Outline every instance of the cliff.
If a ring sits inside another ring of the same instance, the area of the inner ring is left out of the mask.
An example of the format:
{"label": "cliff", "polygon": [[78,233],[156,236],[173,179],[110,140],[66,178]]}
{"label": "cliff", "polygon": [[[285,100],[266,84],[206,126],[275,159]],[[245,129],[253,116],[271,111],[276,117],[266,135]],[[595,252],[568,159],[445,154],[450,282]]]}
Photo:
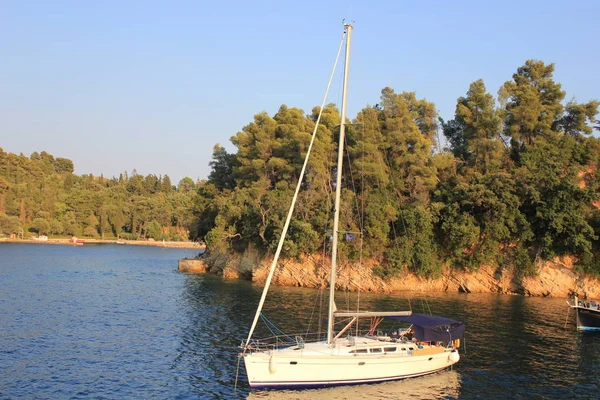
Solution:
{"label": "cliff", "polygon": [[[446,267],[441,276],[435,279],[419,277],[407,271],[401,273],[393,277],[383,278],[373,274],[373,268],[377,264],[371,261],[359,265],[355,263],[342,263],[338,265],[337,289],[386,293],[397,291],[448,291],[455,292],[521,294],[531,296],[570,297],[575,294],[583,298],[600,298],[600,281],[591,277],[583,276],[574,270],[572,258],[566,257],[542,263],[538,267],[538,274],[534,277],[519,277],[507,269],[502,270],[484,265],[478,271],[472,272],[451,270]],[[264,284],[273,258],[260,259],[256,254],[234,255],[207,255],[201,258],[192,260],[180,260],[179,271],[195,273],[216,273],[228,279],[241,278]],[[311,256],[298,260],[280,260],[274,275],[272,282],[279,285],[316,288],[328,286],[329,260],[319,256]]]}

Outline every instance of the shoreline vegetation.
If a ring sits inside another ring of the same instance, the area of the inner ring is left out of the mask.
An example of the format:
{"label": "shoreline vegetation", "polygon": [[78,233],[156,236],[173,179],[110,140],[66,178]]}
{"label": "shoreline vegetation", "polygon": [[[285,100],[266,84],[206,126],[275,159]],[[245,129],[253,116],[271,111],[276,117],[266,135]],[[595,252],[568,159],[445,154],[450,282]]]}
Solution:
{"label": "shoreline vegetation", "polygon": [[148,240],[144,241],[140,240],[128,240],[106,239],[80,239],[81,243],[73,243],[72,239],[62,238],[50,238],[46,240],[28,239],[20,239],[0,238],[0,243],[40,244],[55,245],[66,245],[87,244],[115,244],[124,245],[147,246],[151,246],[169,248],[196,249],[200,250],[204,249],[204,245],[197,242],[185,241],[160,241]]}
{"label": "shoreline vegetation", "polygon": [[[578,289],[577,280],[600,276],[600,139],[592,133],[600,129],[597,117],[600,101],[592,100],[582,103],[572,100],[553,77],[555,65],[529,59],[498,90],[497,98],[489,92],[482,79],[472,82],[465,94],[457,99],[454,119],[443,121],[437,113],[435,104],[410,92],[398,92],[386,86],[376,104],[361,109],[347,125],[338,236],[337,259],[349,264],[372,259],[370,272],[354,282],[364,287],[373,276],[373,290],[382,282],[415,276],[414,282],[438,282],[441,277],[447,277],[447,287],[461,287],[455,280],[476,276],[492,275],[485,291],[527,294],[528,288],[521,283],[539,281],[545,266],[567,258],[572,264],[560,290],[562,296]],[[194,205],[195,224],[190,227],[190,239],[205,241],[208,253],[230,253],[242,259],[253,251],[266,257],[281,248],[282,265],[331,251],[334,178],[337,171],[335,151],[341,115],[333,103],[308,113],[283,104],[273,116],[263,112],[230,139],[236,149],[231,154],[217,143],[213,150],[212,172],[198,189]],[[283,225],[298,184],[300,188],[292,221],[282,246],[278,247]],[[540,295],[555,295],[551,280],[546,281],[548,288],[530,291]],[[311,142],[313,146],[308,164],[303,163]],[[297,180],[305,166],[307,172],[303,183]],[[463,291],[474,291],[469,285],[462,285]],[[254,276],[255,271],[241,270]]]}
{"label": "shoreline vegetation", "polygon": [[[553,78],[555,65],[529,59],[498,90],[497,98],[489,92],[482,80],[474,81],[457,101],[454,119],[443,121],[437,113],[435,104],[410,92],[398,92],[386,86],[375,105],[362,108],[347,127],[340,223],[337,258],[357,275],[347,283],[348,290],[386,291],[403,289],[477,291],[563,297],[600,297],[600,196],[600,139],[592,133],[600,131],[599,100],[576,103]],[[73,161],[43,152],[26,156],[0,151],[0,235],[11,237],[44,236],[97,238],[118,236],[128,244],[157,246],[187,240],[206,243],[205,270],[229,277],[240,277],[261,283],[261,272],[278,245],[282,227],[297,184],[301,185],[292,223],[283,246],[279,285],[321,287],[324,274],[319,263],[311,262],[330,250],[335,167],[335,149],[341,115],[333,103],[321,110],[317,106],[309,113],[283,104],[273,116],[262,111],[230,139],[236,150],[232,153],[215,143],[208,179],[195,181],[186,176],[175,185],[167,175],[141,175],[134,171],[113,177],[74,174]],[[313,131],[316,135],[305,182],[297,182]],[[117,240],[84,239],[86,243],[111,243]],[[363,269],[351,267],[360,260],[370,260]],[[18,243],[44,243],[38,240],[25,240]]]}
{"label": "shoreline vegetation", "polygon": [[29,157],[4,151],[0,147],[0,236],[24,239],[31,236],[94,238],[119,238],[130,241],[149,240],[176,242],[189,241],[190,227],[193,223],[192,209],[198,183],[188,177],[181,179],[176,186],[167,175],[152,175],[142,176],[133,170],[131,174],[123,173],[117,177],[107,178],[100,176],[74,174],[74,165],[71,160],[54,156],[44,151],[32,153]]}

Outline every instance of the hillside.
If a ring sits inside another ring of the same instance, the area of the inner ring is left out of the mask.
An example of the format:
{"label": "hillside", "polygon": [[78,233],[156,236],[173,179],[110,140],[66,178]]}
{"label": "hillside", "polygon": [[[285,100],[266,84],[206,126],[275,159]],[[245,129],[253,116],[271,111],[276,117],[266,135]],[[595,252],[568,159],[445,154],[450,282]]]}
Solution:
{"label": "hillside", "polygon": [[167,176],[142,176],[134,173],[130,176],[126,173],[109,179],[102,176],[84,175],[75,175],[73,162],[65,158],[55,157],[45,151],[32,153],[30,157],[4,152],[0,147],[0,233],[8,237],[27,238],[31,236],[48,235],[55,237],[122,238],[131,240],[152,238],[156,240],[187,240],[196,185],[190,178],[184,178],[175,187]]}

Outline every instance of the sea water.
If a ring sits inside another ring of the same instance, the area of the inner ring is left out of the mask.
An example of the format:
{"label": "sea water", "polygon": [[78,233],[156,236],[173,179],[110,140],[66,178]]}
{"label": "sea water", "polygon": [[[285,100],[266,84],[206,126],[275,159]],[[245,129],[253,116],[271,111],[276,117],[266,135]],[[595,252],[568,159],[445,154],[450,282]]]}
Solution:
{"label": "sea water", "polygon": [[[358,299],[364,310],[411,310],[445,316],[466,322],[466,339],[461,344],[461,360],[453,369],[430,376],[389,383],[304,391],[250,391],[245,377],[243,363],[238,364],[239,345],[247,333],[263,287],[246,281],[224,280],[216,276],[185,274],[177,271],[177,259],[197,255],[197,250],[173,249],[141,246],[97,245],[72,246],[0,243],[0,399],[189,399],[267,398],[280,399],[513,399],[595,399],[600,397],[600,333],[578,333],[564,299],[485,294],[403,292],[392,294],[339,293],[336,300],[338,308],[354,307]],[[296,332],[318,329],[327,295],[318,290],[273,286],[263,313],[280,328]],[[264,325],[259,324],[258,335],[270,334]]]}

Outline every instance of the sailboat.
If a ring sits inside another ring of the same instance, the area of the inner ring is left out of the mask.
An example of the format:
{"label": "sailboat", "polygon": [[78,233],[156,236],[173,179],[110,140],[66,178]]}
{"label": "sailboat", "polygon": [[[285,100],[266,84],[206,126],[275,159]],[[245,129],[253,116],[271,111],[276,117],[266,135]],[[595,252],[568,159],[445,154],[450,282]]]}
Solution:
{"label": "sailboat", "polygon": [[[339,230],[340,196],[342,184],[342,166],[345,135],[346,104],[351,40],[353,25],[344,22],[344,32],[338,53],[338,58],[345,40],[345,57],[337,169],[333,230],[331,249],[331,264],[328,319],[326,340],[310,341],[308,335],[295,336],[290,343],[289,336],[275,337],[270,340],[256,340],[252,337],[261,313],[289,225],[317,129],[315,128],[282,233],[248,337],[241,345],[242,349],[240,356],[244,362],[250,388],[311,388],[390,381],[425,375],[446,369],[457,363],[460,359],[458,348],[464,335],[464,324],[448,318],[419,314],[414,314],[410,311],[338,311],[334,302],[337,254]],[[410,330],[398,330],[387,335],[376,329],[384,319],[392,319],[411,325]],[[362,335],[357,327],[360,321],[370,321],[370,328]],[[347,320],[346,326],[335,332],[335,318]]]}

